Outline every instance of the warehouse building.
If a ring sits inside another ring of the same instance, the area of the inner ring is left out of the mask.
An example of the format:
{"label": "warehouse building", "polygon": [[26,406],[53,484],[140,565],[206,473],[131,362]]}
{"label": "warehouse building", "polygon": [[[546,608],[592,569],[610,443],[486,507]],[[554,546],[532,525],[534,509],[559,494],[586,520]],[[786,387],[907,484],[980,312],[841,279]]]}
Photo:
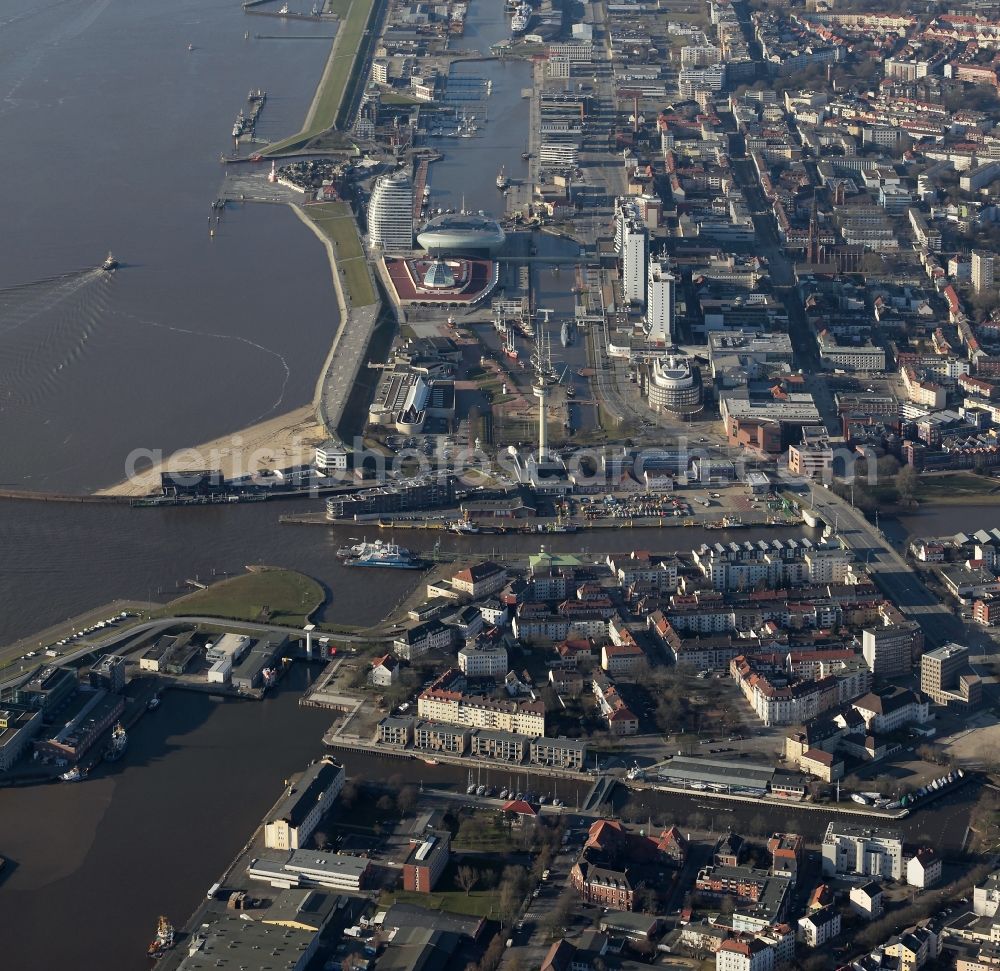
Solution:
{"label": "warehouse building", "polygon": [[750,764],[744,762],[679,756],[672,759],[660,772],[661,780],[670,784],[700,790],[709,790],[737,794],[762,796],[767,793],[775,773],[774,767]]}
{"label": "warehouse building", "polygon": [[343,788],[346,773],[343,768],[327,759],[323,759],[309,766],[297,782],[289,786],[284,797],[271,813],[264,826],[265,846],[274,849],[298,849],[306,842],[321,818]]}

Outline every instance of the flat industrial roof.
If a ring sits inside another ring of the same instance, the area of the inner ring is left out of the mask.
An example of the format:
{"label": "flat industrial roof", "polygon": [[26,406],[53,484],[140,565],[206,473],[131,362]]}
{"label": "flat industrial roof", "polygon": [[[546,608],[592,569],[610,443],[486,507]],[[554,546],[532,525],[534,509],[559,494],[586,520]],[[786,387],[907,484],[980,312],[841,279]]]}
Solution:
{"label": "flat industrial roof", "polygon": [[774,767],[752,763],[678,756],[673,758],[660,772],[661,778],[667,778],[685,782],[699,782],[707,784],[740,787],[766,788],[775,773]]}

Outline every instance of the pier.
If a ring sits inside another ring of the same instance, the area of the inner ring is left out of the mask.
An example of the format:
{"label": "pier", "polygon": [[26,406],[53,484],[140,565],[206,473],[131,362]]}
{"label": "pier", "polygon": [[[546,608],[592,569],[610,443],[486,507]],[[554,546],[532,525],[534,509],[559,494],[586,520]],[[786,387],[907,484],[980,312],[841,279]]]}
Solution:
{"label": "pier", "polygon": [[256,125],[262,111],[267,98],[266,92],[262,89],[251,89],[248,94],[247,101],[248,108],[239,110],[232,131],[232,135],[238,145],[242,141],[254,141]]}
{"label": "pier", "polygon": [[419,162],[416,169],[414,180],[413,205],[413,217],[415,221],[421,219],[421,214],[424,203],[424,190],[427,184],[427,180],[429,165],[429,159],[423,157]]}

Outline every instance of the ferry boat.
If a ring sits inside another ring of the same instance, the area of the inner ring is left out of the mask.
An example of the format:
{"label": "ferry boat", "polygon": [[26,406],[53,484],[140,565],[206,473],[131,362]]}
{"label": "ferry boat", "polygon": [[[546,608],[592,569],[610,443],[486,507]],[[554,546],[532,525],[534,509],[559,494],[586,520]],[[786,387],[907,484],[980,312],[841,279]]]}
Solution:
{"label": "ferry boat", "polygon": [[124,755],[128,742],[128,736],[120,722],[114,726],[109,743],[102,754],[105,761],[110,762],[118,761]]}
{"label": "ferry boat", "polygon": [[378,567],[396,569],[420,569],[424,566],[423,562],[416,558],[409,550],[394,543],[387,543],[379,540],[369,543],[364,543],[361,550],[357,555],[345,560],[345,565],[353,567]]}
{"label": "ferry boat", "polygon": [[563,347],[567,347],[574,343],[575,339],[575,325],[572,320],[567,319],[562,322],[560,333],[560,342]]}
{"label": "ferry boat", "polygon": [[522,3],[518,8],[511,21],[511,31],[513,35],[523,34],[527,31],[532,13],[532,9],[527,3]]}
{"label": "ferry boat", "polygon": [[175,929],[165,916],[161,916],[159,920],[156,935],[147,949],[147,956],[154,960],[161,958],[174,946]]}
{"label": "ferry boat", "polygon": [[101,267],[105,271],[110,272],[115,270],[120,266],[120,262],[114,256],[110,250]]}
{"label": "ferry boat", "polygon": [[502,165],[496,178],[496,185],[499,190],[503,191],[507,189],[509,185],[509,182],[505,174],[505,170]]}
{"label": "ferry boat", "polygon": [[[366,541],[357,541],[354,545],[341,548],[337,551],[336,556],[340,559],[345,559],[355,557],[361,554],[366,545]],[[350,538],[355,540],[358,538]]]}

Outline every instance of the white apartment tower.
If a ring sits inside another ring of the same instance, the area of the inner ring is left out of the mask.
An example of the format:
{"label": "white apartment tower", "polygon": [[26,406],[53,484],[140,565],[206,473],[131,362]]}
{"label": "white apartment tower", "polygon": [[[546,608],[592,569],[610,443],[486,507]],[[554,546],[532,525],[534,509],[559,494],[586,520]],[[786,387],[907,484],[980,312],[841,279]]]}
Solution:
{"label": "white apartment tower", "polygon": [[378,178],[374,186],[368,208],[368,221],[369,241],[372,248],[388,251],[410,251],[413,246],[413,185],[406,171],[398,171]]}
{"label": "white apartment tower", "polygon": [[622,288],[624,300],[631,305],[644,305],[646,298],[646,275],[648,259],[648,236],[646,228],[634,204],[629,200],[619,199],[616,206],[616,248],[622,262]]}
{"label": "white apartment tower", "polygon": [[647,336],[650,342],[667,345],[673,343],[673,328],[676,279],[671,272],[667,261],[652,256],[649,261],[646,291],[646,325]]}
{"label": "white apartment tower", "polygon": [[974,290],[978,293],[990,290],[994,287],[994,255],[989,252],[973,249],[971,261],[971,279]]}

